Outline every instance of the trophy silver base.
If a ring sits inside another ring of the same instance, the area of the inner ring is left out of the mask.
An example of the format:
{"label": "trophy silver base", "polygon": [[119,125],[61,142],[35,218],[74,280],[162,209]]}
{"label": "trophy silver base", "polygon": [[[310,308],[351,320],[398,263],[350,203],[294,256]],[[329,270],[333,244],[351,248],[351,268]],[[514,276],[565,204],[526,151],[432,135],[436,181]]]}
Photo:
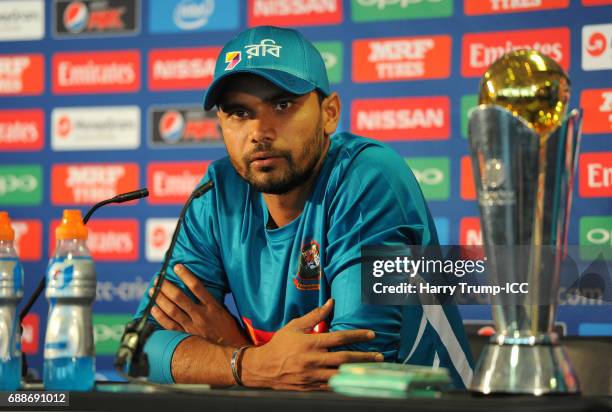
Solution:
{"label": "trophy silver base", "polygon": [[548,337],[541,339],[534,337],[511,338],[494,336],[489,344],[484,348],[476,367],[470,387],[471,391],[484,394],[529,394],[538,396],[552,394],[576,394],[580,392],[577,376],[562,345],[556,343],[554,338]]}

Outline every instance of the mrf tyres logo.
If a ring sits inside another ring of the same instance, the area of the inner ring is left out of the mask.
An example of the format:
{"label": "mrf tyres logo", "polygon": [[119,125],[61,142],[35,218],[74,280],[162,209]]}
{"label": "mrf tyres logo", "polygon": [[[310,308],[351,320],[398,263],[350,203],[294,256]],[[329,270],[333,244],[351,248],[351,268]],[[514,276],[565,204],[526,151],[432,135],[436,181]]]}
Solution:
{"label": "mrf tyres logo", "polygon": [[582,69],[586,71],[612,69],[612,24],[601,24],[599,25],[587,25],[582,28]]}
{"label": "mrf tyres logo", "polygon": [[194,106],[190,107],[152,108],[149,112],[149,141],[151,146],[161,148],[190,147],[205,147],[222,145],[222,140],[217,124],[217,119],[214,110],[206,112],[202,110],[201,106]]}
{"label": "mrf tyres logo", "polygon": [[342,22],[342,0],[248,0],[247,7],[247,11],[248,27],[263,25],[286,26],[298,26],[338,24]]}
{"label": "mrf tyres logo", "polygon": [[358,22],[375,21],[416,19],[440,17],[451,17],[453,10],[453,0],[351,0],[351,4],[352,20]]}
{"label": "mrf tyres logo", "polygon": [[117,164],[53,164],[51,172],[52,185],[51,196],[52,205],[79,204],[93,204],[112,197],[118,194],[135,190],[139,187],[139,171],[137,163],[121,163]]}
{"label": "mrf tyres logo", "polygon": [[52,56],[52,89],[55,94],[104,93],[137,92],[140,88],[140,52],[136,50],[118,50],[113,51],[85,52],[87,53],[75,52],[57,53]]}
{"label": "mrf tyres logo", "polygon": [[586,89],[581,92],[580,103],[580,107],[584,109],[583,128],[584,133],[612,133],[612,88],[608,89]]}
{"label": "mrf tyres logo", "polygon": [[444,140],[450,137],[450,99],[446,96],[437,96],[435,97],[375,99],[361,99],[353,100],[351,108],[351,128],[354,133],[383,141],[420,140]]}
{"label": "mrf tyres logo", "polygon": [[44,58],[42,54],[30,54],[6,55],[0,55],[0,96],[5,95],[37,95],[42,94],[44,87]]}
{"label": "mrf tyres logo", "polygon": [[139,0],[54,0],[53,9],[53,30],[56,37],[92,36],[109,35],[123,35],[138,32],[139,12]]}
{"label": "mrf tyres logo", "polygon": [[570,64],[570,31],[566,26],[557,28],[514,31],[478,33],[468,33],[463,36],[461,74],[465,77],[480,77],[493,62],[508,52],[519,49],[532,49],[547,55],[556,61],[567,71]]}
{"label": "mrf tyres logo", "polygon": [[526,12],[565,8],[569,7],[570,0],[464,0],[464,10],[466,15],[498,14],[507,13]]}
{"label": "mrf tyres logo", "polygon": [[353,70],[352,74],[354,82],[369,82],[445,78],[450,76],[451,37],[447,35],[435,35],[437,36],[419,37],[389,38],[355,40],[353,44]]}
{"label": "mrf tyres logo", "polygon": [[42,201],[42,166],[33,164],[31,165],[14,165],[0,166],[0,206],[6,205],[13,206],[39,205]]}

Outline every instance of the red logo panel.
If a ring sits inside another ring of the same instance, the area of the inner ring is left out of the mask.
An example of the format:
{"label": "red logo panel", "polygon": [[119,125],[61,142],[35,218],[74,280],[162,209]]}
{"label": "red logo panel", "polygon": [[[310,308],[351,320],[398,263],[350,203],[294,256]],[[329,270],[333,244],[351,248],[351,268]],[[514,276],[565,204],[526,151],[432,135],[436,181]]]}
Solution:
{"label": "red logo panel", "polygon": [[39,95],[43,93],[44,89],[44,58],[42,54],[22,54],[18,55],[0,55],[0,95]]}
{"label": "red logo panel", "polygon": [[557,61],[567,71],[570,64],[570,30],[566,27],[559,28],[481,33],[471,33],[463,36],[462,51],[462,61],[461,74],[466,77],[480,77],[492,63],[504,54],[513,50],[529,48],[537,50]]}
{"label": "red logo panel", "polygon": [[460,170],[461,182],[460,195],[463,200],[476,200],[476,191],[475,187],[473,171],[472,160],[469,156],[462,156],[460,164]]}
{"label": "red logo panel", "polygon": [[19,256],[22,261],[37,261],[41,259],[42,255],[42,224],[40,220],[12,220],[12,226],[15,232],[15,247]]}
{"label": "red logo panel", "polygon": [[183,204],[196,187],[206,172],[210,161],[198,161],[196,162],[154,162],[149,164],[147,168],[147,186],[150,192],[148,199],[149,203],[154,204]]}
{"label": "red logo panel", "polygon": [[36,151],[43,149],[44,139],[44,114],[43,110],[37,109],[29,109],[25,110],[4,110],[0,111],[0,151]]}
{"label": "red logo panel", "polygon": [[370,82],[424,79],[443,78],[448,78],[450,74],[451,46],[451,37],[446,35],[439,36],[369,39],[357,40],[353,42],[353,81],[358,82]]}
{"label": "red logo panel", "polygon": [[466,15],[496,14],[533,11],[565,8],[569,7],[569,0],[548,0],[528,1],[516,2],[518,1],[490,0],[464,0],[464,10]]}
{"label": "red logo panel", "polygon": [[596,152],[581,154],[579,158],[579,192],[581,197],[612,197],[612,152]]}
{"label": "red logo panel", "polygon": [[[106,199],[111,198],[118,194],[136,190],[139,188],[139,169],[137,163],[118,163],[116,164],[56,164],[52,166],[51,189],[51,201],[53,205],[80,204],[91,205]],[[127,202],[127,206],[136,202]]]}
{"label": "red logo panel", "polygon": [[21,346],[22,352],[26,354],[34,354],[38,353],[39,347],[40,325],[40,319],[38,314],[34,313],[29,313],[23,320],[22,324],[23,328]]}
{"label": "red logo panel", "polygon": [[482,245],[482,235],[480,219],[479,217],[465,217],[460,220],[459,232],[460,232],[459,241],[459,245],[476,246]]}
{"label": "red logo panel", "polygon": [[311,1],[248,0],[247,7],[248,27],[264,25],[282,26],[289,27],[295,26],[326,25],[338,24],[342,22],[342,0]]}
{"label": "red logo panel", "polygon": [[612,0],[580,0],[582,1],[582,5],[587,6],[593,6],[608,5],[612,5]]}
{"label": "red logo panel", "polygon": [[[88,235],[87,245],[93,259],[97,261],[136,261],[139,257],[139,223],[137,219],[93,219],[87,223]],[[50,226],[50,243],[49,254],[53,255],[56,245],[55,230],[61,221],[53,220]]]}
{"label": "red logo panel", "polygon": [[70,52],[66,53],[56,53],[52,59],[52,87],[53,93],[59,94],[135,92],[140,89],[140,52],[136,50],[118,50],[114,51],[108,51],[81,53]]}
{"label": "red logo panel", "polygon": [[148,70],[149,88],[156,91],[163,90],[185,90],[190,89],[201,90],[207,88],[212,81],[214,73],[216,59],[221,49],[220,47],[208,47],[204,48],[174,49],[157,49],[150,51],[148,58]]}
{"label": "red logo panel", "polygon": [[450,135],[450,102],[448,96],[434,96],[436,97],[372,99],[353,100],[351,110],[351,128],[354,133],[384,141],[415,140],[441,140],[448,139]]}
{"label": "red logo panel", "polygon": [[583,133],[612,133],[612,89],[587,89],[582,91],[580,99],[580,107],[584,109],[583,128]]}

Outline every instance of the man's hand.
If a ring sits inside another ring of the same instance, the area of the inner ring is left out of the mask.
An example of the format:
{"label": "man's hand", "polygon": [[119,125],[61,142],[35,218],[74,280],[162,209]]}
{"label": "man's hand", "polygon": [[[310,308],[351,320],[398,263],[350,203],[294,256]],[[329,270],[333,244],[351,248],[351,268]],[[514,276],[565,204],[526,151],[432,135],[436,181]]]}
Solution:
{"label": "man's hand", "polygon": [[314,334],[308,334],[315,325],[324,320],[330,315],[333,307],[333,300],[330,299],[322,306],[299,318],[294,319],[278,331],[268,343],[262,346],[248,349],[244,352],[242,362],[242,380],[245,386],[292,390],[320,390],[327,389],[327,383],[330,377],[337,373],[338,366],[345,363],[383,361],[383,355],[379,353],[342,351],[329,353],[330,348],[371,340],[376,336],[372,330],[351,330]]}
{"label": "man's hand", "polygon": [[[175,272],[197,299],[197,304],[179,288],[168,281],[164,281],[151,312],[151,314],[164,329],[180,331],[203,337],[215,343],[233,346],[240,346],[250,343],[239,327],[236,321],[223,306],[218,303],[201,282],[201,280],[194,275],[184,265],[178,264],[173,268]],[[152,297],[153,287],[149,291],[149,296]]]}

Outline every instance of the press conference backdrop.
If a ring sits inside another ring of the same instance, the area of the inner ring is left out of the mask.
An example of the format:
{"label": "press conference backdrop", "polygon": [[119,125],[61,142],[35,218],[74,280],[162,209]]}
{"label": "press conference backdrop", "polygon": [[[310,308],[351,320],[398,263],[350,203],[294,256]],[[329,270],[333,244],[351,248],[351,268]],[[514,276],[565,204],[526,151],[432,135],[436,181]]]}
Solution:
{"label": "press conference backdrop", "polygon": [[[216,57],[222,45],[245,27],[267,24],[297,27],[322,51],[333,89],[341,93],[343,108],[340,129],[387,142],[404,157],[417,176],[435,219],[440,238],[443,244],[478,244],[481,236],[466,135],[466,112],[476,104],[479,79],[486,67],[505,52],[515,48],[535,48],[557,60],[570,74],[573,84],[571,106],[585,108],[584,133],[575,187],[569,244],[612,245],[612,0],[149,0],[0,0],[0,209],[8,210],[15,221],[18,248],[26,270],[26,297],[43,274],[54,243],[54,230],[64,208],[86,209],[96,201],[145,186],[149,188],[151,197],[138,203],[101,209],[90,223],[89,246],[97,264],[98,286],[94,317],[98,371],[108,371],[124,322],[131,316],[152,274],[158,269],[181,205],[212,161],[226,155],[213,115],[202,111],[202,96],[212,77]],[[576,298],[562,305],[558,318],[568,335],[612,335],[611,306],[585,305],[584,299]],[[36,368],[41,366],[48,302],[43,298],[36,304],[24,327],[23,348]],[[487,306],[462,307],[466,322],[486,323],[491,313]]]}

